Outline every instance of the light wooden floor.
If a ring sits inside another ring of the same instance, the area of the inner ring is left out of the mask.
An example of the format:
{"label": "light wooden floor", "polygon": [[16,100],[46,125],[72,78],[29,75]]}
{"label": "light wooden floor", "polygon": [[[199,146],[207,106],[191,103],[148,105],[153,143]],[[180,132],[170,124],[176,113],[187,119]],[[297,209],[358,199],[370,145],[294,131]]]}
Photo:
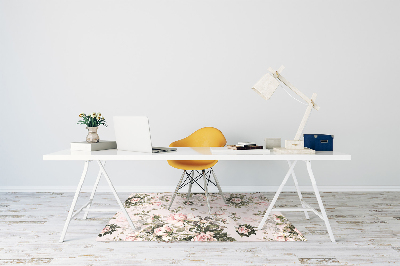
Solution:
{"label": "light wooden floor", "polygon": [[[356,192],[352,193],[322,193],[322,198],[325,204],[337,242],[331,243],[321,220],[311,213],[311,220],[305,220],[303,213],[283,213],[307,238],[308,242],[252,242],[230,243],[164,243],[142,242],[115,242],[107,243],[95,241],[97,235],[113,214],[89,214],[90,219],[82,221],[82,215],[71,222],[64,244],[58,242],[60,235],[73,195],[72,193],[0,193],[0,264],[99,265],[167,265],[171,264],[184,265],[345,265],[365,265],[369,264],[384,265],[400,265],[400,192],[367,193]],[[288,207],[295,207],[299,200],[295,193],[283,193],[277,205]],[[110,193],[99,193],[95,199],[96,205],[109,206],[117,206]],[[317,206],[312,193],[305,193],[305,197],[310,204]],[[89,193],[84,193],[78,204],[88,199]],[[120,193],[121,200],[127,198],[129,193]],[[270,192],[270,199],[274,195]]]}

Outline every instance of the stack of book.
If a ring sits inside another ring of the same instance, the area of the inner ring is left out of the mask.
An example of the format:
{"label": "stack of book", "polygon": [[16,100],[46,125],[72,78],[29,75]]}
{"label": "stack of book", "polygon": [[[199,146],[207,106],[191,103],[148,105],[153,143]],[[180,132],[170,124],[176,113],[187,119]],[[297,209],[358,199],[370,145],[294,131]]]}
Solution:
{"label": "stack of book", "polygon": [[81,142],[71,142],[71,150],[74,151],[95,151],[111,149],[117,149],[117,145],[116,141],[114,141],[100,140],[99,142],[95,143],[89,143],[85,141]]}
{"label": "stack of book", "polygon": [[245,155],[246,154],[261,155],[270,154],[270,150],[264,149],[263,150],[263,146],[257,146],[256,143],[252,142],[238,142],[238,144],[234,145],[227,145],[227,147],[211,147],[211,150],[212,154],[225,155],[231,154],[235,154],[239,155],[241,154]]}
{"label": "stack of book", "polygon": [[255,142],[238,142],[238,144],[234,145],[227,145],[228,149],[237,150],[246,150],[259,149],[263,149],[263,146],[257,146]]}

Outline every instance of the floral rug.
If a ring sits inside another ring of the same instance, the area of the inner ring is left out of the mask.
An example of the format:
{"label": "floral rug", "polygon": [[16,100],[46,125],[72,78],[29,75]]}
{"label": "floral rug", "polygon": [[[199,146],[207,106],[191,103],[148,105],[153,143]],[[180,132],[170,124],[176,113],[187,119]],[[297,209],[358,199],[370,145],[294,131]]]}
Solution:
{"label": "floral rug", "polygon": [[279,212],[273,212],[269,217],[262,230],[257,230],[258,225],[262,218],[269,204],[263,193],[224,193],[228,203],[224,203],[220,195],[216,193],[209,194],[212,215],[209,215],[206,200],[204,193],[193,193],[189,201],[186,200],[186,193],[178,193],[170,210],[167,209],[173,193],[133,193],[125,202],[125,206],[137,230],[133,231],[122,213],[118,212],[109,222],[98,236],[97,241],[160,241],[164,242],[187,241],[306,241],[305,237]]}

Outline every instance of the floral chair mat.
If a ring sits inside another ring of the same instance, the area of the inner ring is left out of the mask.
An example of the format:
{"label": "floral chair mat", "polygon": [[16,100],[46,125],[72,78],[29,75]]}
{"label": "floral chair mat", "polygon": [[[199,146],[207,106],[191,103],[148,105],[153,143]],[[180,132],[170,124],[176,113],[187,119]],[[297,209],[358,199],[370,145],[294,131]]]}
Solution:
{"label": "floral chair mat", "polygon": [[210,193],[209,196],[212,215],[208,214],[208,209],[204,193],[194,193],[187,202],[185,193],[178,194],[170,210],[167,209],[173,193],[133,193],[125,202],[125,207],[137,230],[133,231],[129,225],[127,220],[121,212],[116,213],[98,236],[97,241],[160,241],[165,242],[188,241],[306,241],[305,237],[279,212],[273,212],[268,218],[262,230],[257,230],[258,225],[262,218],[269,204],[263,193],[224,193],[227,203],[226,205],[219,194]]}

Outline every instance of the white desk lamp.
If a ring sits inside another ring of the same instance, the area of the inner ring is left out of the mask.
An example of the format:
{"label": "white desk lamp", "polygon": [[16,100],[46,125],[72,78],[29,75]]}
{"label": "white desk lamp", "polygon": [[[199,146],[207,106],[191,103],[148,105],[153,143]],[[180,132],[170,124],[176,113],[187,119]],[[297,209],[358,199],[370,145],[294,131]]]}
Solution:
{"label": "white desk lamp", "polygon": [[256,83],[252,89],[261,95],[264,99],[268,100],[272,95],[280,84],[280,81],[301,97],[302,99],[308,103],[308,106],[299,127],[295,136],[294,140],[285,140],[285,148],[274,148],[274,151],[278,153],[289,153],[300,154],[304,153],[309,154],[314,154],[315,151],[304,147],[304,141],[300,139],[304,128],[312,109],[318,110],[321,108],[315,104],[317,94],[313,92],[311,99],[306,96],[291,84],[282,76],[280,75],[284,68],[284,66],[282,66],[276,71],[271,68],[268,68],[269,73],[265,75]]}

